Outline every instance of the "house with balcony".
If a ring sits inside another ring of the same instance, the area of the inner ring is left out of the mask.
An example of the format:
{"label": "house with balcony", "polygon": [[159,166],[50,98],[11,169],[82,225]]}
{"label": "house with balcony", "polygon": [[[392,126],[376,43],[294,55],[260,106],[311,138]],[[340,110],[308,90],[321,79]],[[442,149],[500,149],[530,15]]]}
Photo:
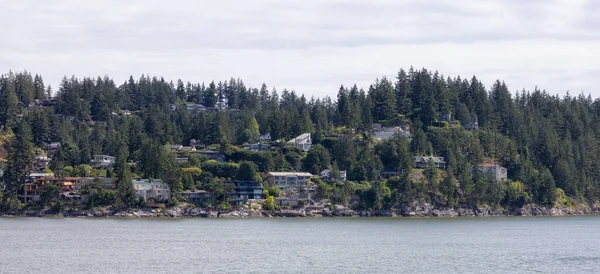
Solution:
{"label": "house with balcony", "polygon": [[435,167],[439,168],[440,169],[445,169],[447,164],[443,157],[431,156],[415,156],[415,167],[420,169],[424,169],[428,167],[429,163],[433,163]]}
{"label": "house with balcony", "polygon": [[257,152],[258,151],[265,151],[267,150],[272,146],[269,144],[255,143],[257,144],[251,144],[247,146],[244,147],[244,149]]}
{"label": "house with balcony", "polygon": [[265,199],[263,191],[264,190],[260,183],[256,181],[238,181],[236,180],[227,182],[235,185],[234,191],[228,195],[229,201],[231,205],[239,206],[245,204],[249,200]]}
{"label": "house with balcony", "polygon": [[334,175],[332,171],[328,169],[321,171],[319,178],[320,177],[321,180],[325,182],[342,182],[346,181],[347,173],[344,169],[344,171],[339,171],[339,175],[337,178],[332,175]]}
{"label": "house with balcony", "polygon": [[171,195],[171,192],[169,186],[161,180],[155,179],[133,179],[132,181],[136,194],[141,197],[147,202],[151,200],[155,202],[167,202]]}
{"label": "house with balcony", "polygon": [[212,192],[208,192],[204,190],[186,190],[188,191],[179,192],[178,194],[182,196],[187,202],[195,204],[203,204],[209,202],[213,202],[214,200],[214,195]]}
{"label": "house with balcony", "polygon": [[90,166],[94,167],[95,168],[109,168],[113,167],[116,161],[116,157],[114,157],[106,155],[94,155],[94,157],[90,162]]}
{"label": "house with balcony", "polygon": [[297,187],[304,187],[310,184],[310,180],[313,176],[312,174],[304,172],[269,172],[266,176],[266,181],[269,186],[276,186],[280,188]]}

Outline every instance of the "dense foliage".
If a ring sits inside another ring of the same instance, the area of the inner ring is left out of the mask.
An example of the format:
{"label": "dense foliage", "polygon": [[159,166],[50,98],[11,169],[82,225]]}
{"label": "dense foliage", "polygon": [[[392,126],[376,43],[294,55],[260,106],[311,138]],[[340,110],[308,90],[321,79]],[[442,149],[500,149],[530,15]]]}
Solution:
{"label": "dense foliage", "polygon": [[[340,87],[337,98],[307,98],[292,91],[270,89],[264,84],[258,88],[248,87],[239,79],[209,83],[169,82],[162,78],[143,76],[118,85],[110,78],[64,78],[56,92],[44,85],[42,77],[25,72],[4,74],[0,78],[0,122],[6,157],[1,198],[4,208],[15,208],[16,192],[22,188],[36,150],[44,149],[49,142],[61,142],[61,148],[52,155],[51,169],[56,175],[89,176],[90,171],[85,167],[96,153],[117,156],[117,166],[106,175],[116,178],[118,195],[107,194],[94,187],[85,190],[97,196],[90,202],[98,204],[113,202],[128,205],[135,203],[129,181],[132,176],[163,179],[175,191],[198,188],[213,190],[219,198],[230,188],[225,179],[253,179],[256,172],[283,171],[304,171],[316,174],[325,169],[346,170],[350,181],[333,183],[318,182],[318,196],[346,205],[357,199],[357,206],[367,208],[389,208],[408,204],[419,198],[441,206],[480,205],[521,206],[530,202],[551,205],[556,202],[557,193],[576,201],[596,201],[600,194],[600,143],[600,100],[583,95],[558,97],[540,90],[511,92],[503,82],[497,81],[487,88],[477,79],[447,78],[437,72],[411,69],[398,72],[396,79],[379,78],[366,91],[356,86]],[[222,163],[192,156],[187,163],[176,164],[172,154],[161,148],[170,144],[189,144],[191,139],[223,152],[230,163]],[[312,133],[314,144],[307,153],[291,147],[274,147],[267,151],[254,152],[240,149],[245,143],[255,143],[259,134],[269,133],[273,139],[287,140],[305,132]],[[398,136],[378,143],[373,139],[373,123],[410,126],[411,138]],[[509,181],[497,182],[472,167],[490,160],[508,168]],[[432,166],[418,170],[413,168],[414,155],[433,155],[445,157],[449,167],[443,171]],[[216,111],[196,111],[186,108],[186,103],[201,104]],[[459,123],[453,126],[441,121],[439,117],[450,112]],[[36,103],[56,95],[55,105],[36,107]],[[382,171],[395,171],[400,175],[384,180],[380,175]],[[463,126],[478,121],[479,129],[468,132]]]}

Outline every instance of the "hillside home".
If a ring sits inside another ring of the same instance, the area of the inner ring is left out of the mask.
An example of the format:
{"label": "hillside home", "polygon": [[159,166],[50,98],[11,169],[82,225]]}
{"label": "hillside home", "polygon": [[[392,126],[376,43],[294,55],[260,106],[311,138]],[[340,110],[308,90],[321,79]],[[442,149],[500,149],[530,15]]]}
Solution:
{"label": "hillside home", "polygon": [[344,169],[344,171],[339,171],[339,176],[338,178],[334,178],[333,176],[333,172],[331,170],[327,169],[321,172],[319,178],[320,176],[320,179],[326,182],[342,182],[346,181],[347,173]]}
{"label": "hillside home", "polygon": [[485,164],[480,164],[478,165],[478,169],[483,172],[486,176],[493,176],[497,182],[504,181],[502,180],[507,180],[507,170],[506,168],[494,163],[483,163]]}
{"label": "hillside home", "polygon": [[226,160],[226,158],[224,154],[218,151],[207,150],[203,150],[201,151],[197,151],[196,153],[198,154],[207,156],[209,159],[210,160],[214,160],[220,162],[225,162]]}
{"label": "hillside home", "polygon": [[115,165],[116,159],[116,158],[111,156],[105,155],[94,155],[94,158],[90,161],[90,165],[95,168],[110,168]]}
{"label": "hillside home", "polygon": [[261,135],[260,135],[257,141],[260,143],[269,142],[271,142],[272,138],[271,140],[271,134],[269,133]]}
{"label": "hillside home", "polygon": [[311,134],[309,133],[304,133],[297,137],[292,139],[287,142],[286,141],[286,146],[293,146],[305,151],[309,150],[312,144]]}
{"label": "hillside home", "polygon": [[36,172],[40,172],[44,170],[49,167],[49,164],[52,159],[48,157],[44,156],[36,156],[34,159],[33,167],[33,171]]}
{"label": "hillside home", "polygon": [[244,149],[252,151],[264,151],[269,149],[271,145],[269,144],[265,144],[257,143],[255,144],[251,144],[245,147],[244,148]]}
{"label": "hillside home", "polygon": [[430,162],[434,162],[433,163],[437,168],[441,169],[445,169],[446,167],[446,163],[444,159],[444,157],[428,156],[416,156],[415,159],[415,167],[417,168],[424,169],[428,167]]}
{"label": "hillside home", "polygon": [[306,186],[310,183],[310,179],[314,176],[312,174],[303,172],[268,172],[266,178],[266,180],[269,186],[276,186],[280,188],[293,187],[299,187]]}

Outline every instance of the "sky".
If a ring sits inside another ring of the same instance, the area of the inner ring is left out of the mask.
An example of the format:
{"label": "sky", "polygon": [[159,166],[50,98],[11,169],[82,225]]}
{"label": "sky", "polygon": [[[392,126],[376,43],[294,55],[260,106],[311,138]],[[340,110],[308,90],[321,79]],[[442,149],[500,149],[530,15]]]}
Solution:
{"label": "sky", "polygon": [[241,78],[247,86],[258,87],[263,83],[280,91],[285,88],[310,97],[335,96],[340,86],[356,84],[366,89],[377,77],[394,77],[401,68],[426,68],[448,76],[470,78],[475,74],[488,88],[497,79],[505,81],[511,91],[541,89],[553,94],[589,94],[600,98],[600,1],[594,0],[441,0],[419,1],[383,0],[237,0],[202,1],[182,0],[159,1],[151,0],[106,0],[102,1],[48,0],[15,1],[0,0],[0,73],[25,70],[42,75],[46,84],[51,84],[55,91],[62,76],[95,77],[107,75],[120,84],[133,75],[136,80],[142,74],[192,82],[207,82]]}

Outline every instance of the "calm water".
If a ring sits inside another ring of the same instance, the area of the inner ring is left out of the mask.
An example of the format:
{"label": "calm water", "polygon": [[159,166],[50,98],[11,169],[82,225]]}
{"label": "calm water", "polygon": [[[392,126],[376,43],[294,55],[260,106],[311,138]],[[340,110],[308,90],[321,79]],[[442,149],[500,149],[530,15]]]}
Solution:
{"label": "calm water", "polygon": [[0,273],[199,273],[203,272],[270,273],[573,273],[600,273],[600,217],[538,218],[513,218],[407,219],[373,219],[361,218],[345,219],[317,218],[295,219],[187,219],[181,220],[0,218]]}

